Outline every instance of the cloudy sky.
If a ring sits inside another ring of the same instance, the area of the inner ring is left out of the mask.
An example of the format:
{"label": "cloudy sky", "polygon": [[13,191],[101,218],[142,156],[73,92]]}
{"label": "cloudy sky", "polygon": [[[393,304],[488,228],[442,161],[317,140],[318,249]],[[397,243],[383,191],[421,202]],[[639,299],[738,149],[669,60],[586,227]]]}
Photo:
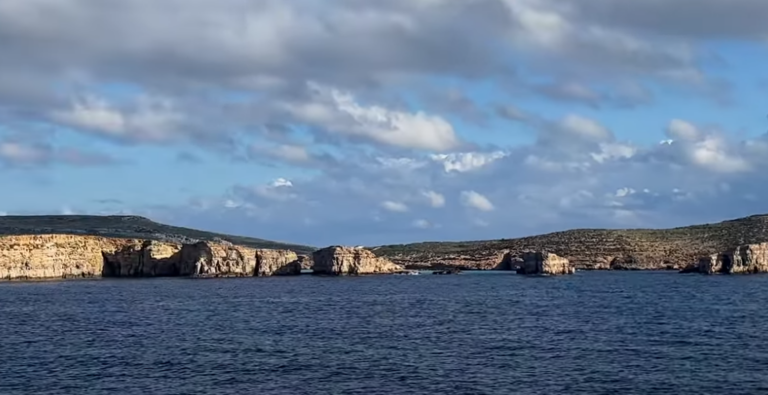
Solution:
{"label": "cloudy sky", "polygon": [[669,227],[768,212],[768,25],[766,0],[149,0],[0,0],[0,214],[134,214],[173,224],[309,244],[379,244],[428,240],[453,240],[513,237],[577,227]]}

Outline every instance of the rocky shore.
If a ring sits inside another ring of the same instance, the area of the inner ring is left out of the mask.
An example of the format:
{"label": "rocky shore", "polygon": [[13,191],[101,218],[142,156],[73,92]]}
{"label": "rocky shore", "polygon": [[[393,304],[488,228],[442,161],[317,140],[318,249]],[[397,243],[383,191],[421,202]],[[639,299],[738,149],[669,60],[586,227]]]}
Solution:
{"label": "rocky shore", "polygon": [[353,275],[376,274],[390,274],[404,271],[404,266],[395,264],[384,258],[377,257],[373,252],[363,248],[355,247],[332,246],[313,252],[312,256],[313,264],[312,269],[314,274],[333,275]]}
{"label": "rocky shore", "polygon": [[311,257],[297,255],[294,251],[273,249],[259,249],[236,245],[225,241],[201,241],[189,243],[180,243],[138,239],[53,234],[38,235],[0,236],[0,280],[33,280],[66,278],[125,277],[254,277],[299,275],[308,264],[314,274],[335,276],[340,275],[390,274],[403,271],[403,267],[377,256],[367,249],[337,246],[316,250]]}
{"label": "rocky shore", "polygon": [[167,277],[171,276],[194,277],[251,276],[291,275],[300,274],[301,268],[295,252],[286,250],[257,249],[234,245],[227,242],[212,242],[204,241],[186,244],[151,240],[112,238],[93,236],[59,235],[0,236],[0,280],[104,277]]}
{"label": "rocky shore", "polygon": [[538,251],[530,251],[523,254],[519,265],[516,270],[518,274],[531,275],[563,275],[575,273],[575,269],[566,258],[563,258],[551,253]]}
{"label": "rocky shore", "polygon": [[495,270],[516,271],[521,274],[548,275],[570,274],[577,270],[674,270],[690,273],[768,273],[768,216],[760,215],[714,224],[657,230],[574,230],[524,238],[474,242],[426,243],[371,248],[335,246],[320,249],[259,239],[219,234],[159,224],[142,217],[56,216],[26,217],[0,217],[0,280],[108,277],[226,277],[299,275],[303,270],[322,275],[356,275],[401,273],[413,270],[434,270],[446,273],[458,273],[465,270]]}
{"label": "rocky shore", "polygon": [[758,244],[749,244],[736,247],[719,253],[701,257],[698,261],[684,268],[681,272],[686,273],[717,274],[745,274],[768,273],[768,243],[760,243]]}
{"label": "rocky shore", "polygon": [[378,255],[413,270],[459,268],[465,270],[515,270],[513,266],[519,262],[526,251],[548,251],[566,259],[578,270],[681,270],[688,267],[701,257],[719,253],[735,246],[768,242],[768,215],[756,215],[748,217],[714,223],[667,229],[578,229],[513,239],[458,242],[433,242],[379,246],[371,249]]}

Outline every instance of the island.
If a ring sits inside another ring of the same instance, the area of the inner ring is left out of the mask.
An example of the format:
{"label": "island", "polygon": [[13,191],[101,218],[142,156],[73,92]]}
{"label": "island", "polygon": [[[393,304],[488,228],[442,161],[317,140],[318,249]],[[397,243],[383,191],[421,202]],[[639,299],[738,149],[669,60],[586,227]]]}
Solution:
{"label": "island", "polygon": [[716,223],[668,229],[578,229],[515,239],[457,242],[435,242],[367,247],[332,246],[324,248],[208,232],[162,224],[138,216],[96,216],[58,215],[54,216],[0,216],[0,280],[21,280],[106,277],[247,277],[287,276],[307,273],[336,276],[406,273],[415,270],[434,270],[441,273],[459,273],[466,270],[507,270],[522,274],[547,275],[571,274],[578,270],[673,270],[708,274],[721,273],[768,273],[768,215],[758,215]]}

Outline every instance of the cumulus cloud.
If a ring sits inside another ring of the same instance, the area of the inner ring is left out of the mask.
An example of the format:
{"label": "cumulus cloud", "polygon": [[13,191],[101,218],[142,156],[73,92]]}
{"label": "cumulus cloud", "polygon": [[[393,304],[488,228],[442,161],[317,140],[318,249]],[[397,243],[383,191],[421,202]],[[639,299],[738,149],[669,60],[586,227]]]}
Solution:
{"label": "cumulus cloud", "polygon": [[403,203],[399,202],[389,201],[384,201],[386,202],[382,202],[381,206],[385,209],[392,212],[407,212],[408,210],[408,206]]}
{"label": "cumulus cloud", "polygon": [[445,206],[446,201],[445,196],[441,194],[434,191],[425,191],[421,193],[427,200],[432,207],[436,208],[440,208]]}
{"label": "cumulus cloud", "polygon": [[37,167],[58,164],[74,166],[90,166],[107,165],[116,163],[115,159],[109,156],[102,154],[89,152],[69,147],[55,147],[47,143],[7,140],[0,140],[0,164],[3,164],[14,167]]}
{"label": "cumulus cloud", "polygon": [[375,105],[365,106],[358,103],[352,94],[311,83],[310,88],[313,94],[310,101],[302,103],[287,103],[283,105],[291,115],[304,122],[335,133],[345,134],[396,147],[436,151],[445,151],[456,147],[460,143],[451,124],[441,117],[424,113],[420,111],[413,113],[398,111]]}
{"label": "cumulus cloud", "polygon": [[128,140],[137,140],[153,142],[162,142],[177,138],[180,133],[179,129],[185,117],[175,109],[173,104],[166,100],[154,98],[140,98],[133,109],[125,110],[117,109],[103,99],[92,97],[87,97],[73,103],[71,108],[53,111],[50,118],[63,125],[94,133],[101,134],[107,137]]}
{"label": "cumulus cloud", "polygon": [[481,194],[477,192],[473,191],[461,191],[461,198],[462,202],[465,206],[482,211],[493,211],[495,207],[488,198]]}
{"label": "cumulus cloud", "polygon": [[[417,1],[139,0],[128,2],[73,0],[0,1],[0,42],[4,43],[0,74],[0,159],[2,167],[91,166],[111,163],[123,155],[146,167],[160,163],[157,152],[168,152],[180,162],[227,171],[216,184],[237,178],[225,189],[190,192],[189,203],[130,210],[177,223],[305,243],[379,243],[433,238],[454,239],[507,237],[580,226],[667,226],[764,211],[768,139],[738,125],[711,125],[712,117],[691,118],[699,109],[715,108],[707,100],[740,93],[742,85],[728,82],[728,61],[718,65],[720,42],[761,43],[768,35],[765,2],[700,0],[616,2],[612,0],[461,0]],[[93,152],[85,142],[98,141],[99,152]],[[673,100],[686,100],[679,114]],[[3,173],[0,182],[20,182]],[[3,209],[19,211],[0,200]],[[655,111],[662,103],[670,111]]]}
{"label": "cumulus cloud", "polygon": [[435,154],[431,155],[431,159],[436,162],[441,163],[446,173],[455,172],[463,173],[479,169],[493,162],[506,156],[507,153],[499,151],[487,153],[485,152],[468,152],[444,154]]}

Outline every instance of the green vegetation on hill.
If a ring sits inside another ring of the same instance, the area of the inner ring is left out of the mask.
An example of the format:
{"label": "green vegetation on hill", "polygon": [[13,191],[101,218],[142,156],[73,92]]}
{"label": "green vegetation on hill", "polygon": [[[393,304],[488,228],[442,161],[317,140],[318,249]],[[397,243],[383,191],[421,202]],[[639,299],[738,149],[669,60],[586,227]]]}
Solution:
{"label": "green vegetation on hill", "polygon": [[255,248],[280,249],[290,250],[300,254],[308,254],[315,250],[315,247],[290,244],[248,237],[235,236],[161,224],[139,216],[101,216],[79,215],[46,215],[42,216],[0,216],[0,235],[66,234],[102,236],[106,237],[147,239],[174,242],[186,242],[220,240],[225,240],[235,244]]}

